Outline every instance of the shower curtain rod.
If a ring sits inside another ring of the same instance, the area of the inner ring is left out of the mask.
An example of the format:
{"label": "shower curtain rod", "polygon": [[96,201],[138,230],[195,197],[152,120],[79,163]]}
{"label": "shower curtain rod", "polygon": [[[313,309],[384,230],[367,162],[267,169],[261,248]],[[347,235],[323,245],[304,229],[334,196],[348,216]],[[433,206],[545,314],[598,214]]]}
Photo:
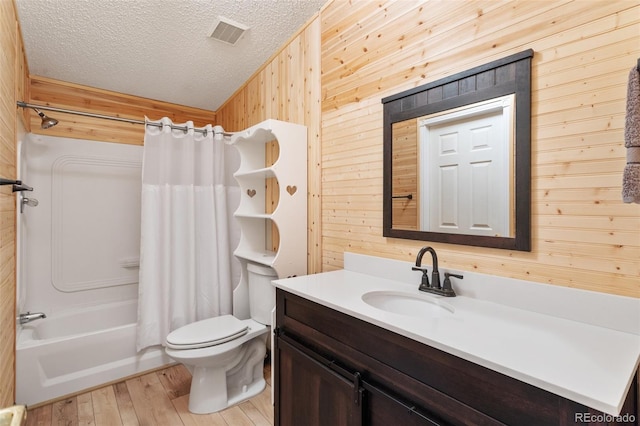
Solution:
{"label": "shower curtain rod", "polygon": [[[144,120],[129,119],[120,117],[97,114],[59,108],[42,105],[31,104],[21,101],[17,101],[17,106],[24,108],[34,108],[42,110],[52,111],[83,116],[118,121],[136,124],[148,125],[158,127],[163,127],[162,123],[145,122]],[[178,130],[188,131],[188,126],[177,126],[172,124],[170,128]],[[214,128],[213,135],[232,136],[232,133],[220,132],[216,132]],[[206,135],[207,130],[200,128],[194,128],[195,132],[201,133]]]}

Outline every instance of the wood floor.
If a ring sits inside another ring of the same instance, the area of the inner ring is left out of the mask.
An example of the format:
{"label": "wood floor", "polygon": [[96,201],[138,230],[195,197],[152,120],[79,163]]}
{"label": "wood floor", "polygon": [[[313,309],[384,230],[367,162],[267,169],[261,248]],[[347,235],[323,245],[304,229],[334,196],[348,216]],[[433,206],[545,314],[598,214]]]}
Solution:
{"label": "wood floor", "polygon": [[202,415],[194,415],[188,411],[188,397],[192,375],[181,365],[174,366],[81,394],[50,404],[27,410],[27,426],[71,425],[122,426],[138,425],[143,426],[182,426],[201,425],[224,426],[255,426],[273,425],[273,407],[271,403],[271,382],[270,365],[266,364],[264,372],[267,386],[263,392],[255,397],[238,405],[217,413]]}

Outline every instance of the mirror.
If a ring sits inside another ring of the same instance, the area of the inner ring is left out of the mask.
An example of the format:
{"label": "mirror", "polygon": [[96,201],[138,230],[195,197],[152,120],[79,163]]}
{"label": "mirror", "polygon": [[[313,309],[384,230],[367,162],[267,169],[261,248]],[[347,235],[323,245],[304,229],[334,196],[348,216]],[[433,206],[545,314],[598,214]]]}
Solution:
{"label": "mirror", "polygon": [[383,99],[384,117],[384,177],[383,236],[390,237],[528,251],[530,247],[530,209],[531,69],[532,49],[522,52]]}

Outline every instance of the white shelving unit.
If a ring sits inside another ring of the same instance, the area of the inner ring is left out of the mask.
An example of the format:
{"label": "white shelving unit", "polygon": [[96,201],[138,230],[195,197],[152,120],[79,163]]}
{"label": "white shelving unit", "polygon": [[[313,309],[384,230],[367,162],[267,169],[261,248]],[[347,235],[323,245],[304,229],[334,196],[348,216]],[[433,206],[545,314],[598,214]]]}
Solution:
{"label": "white shelving unit", "polygon": [[[247,263],[251,262],[273,268],[280,279],[296,275],[306,275],[307,271],[307,131],[305,126],[270,119],[232,135],[229,143],[238,149],[241,159],[239,168],[234,175],[241,189],[240,205],[234,214],[240,225],[241,235],[239,244],[234,253],[243,267],[240,282],[234,291],[234,315],[240,318],[249,318],[248,300]],[[278,190],[278,203],[270,214],[266,211],[266,181],[270,178],[276,178]],[[279,155],[271,166],[266,166],[266,144],[275,140],[279,147]],[[277,227],[279,235],[279,244],[276,252],[270,250],[272,224]]]}

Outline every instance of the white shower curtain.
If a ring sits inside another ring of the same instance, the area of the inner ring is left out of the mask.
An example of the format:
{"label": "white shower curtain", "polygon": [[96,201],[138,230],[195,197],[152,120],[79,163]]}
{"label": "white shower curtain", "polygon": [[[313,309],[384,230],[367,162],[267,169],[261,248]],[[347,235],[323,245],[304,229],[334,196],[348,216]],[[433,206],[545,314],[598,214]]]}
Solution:
{"label": "white shower curtain", "polygon": [[229,247],[229,232],[224,175],[224,142],[214,139],[212,126],[208,125],[204,134],[194,132],[192,121],[177,126],[187,126],[188,131],[170,128],[171,122],[168,118],[162,118],[162,127],[146,125],[142,176],[141,247],[137,333],[137,351],[153,345],[163,345],[169,332],[194,321],[232,313],[231,257]]}

